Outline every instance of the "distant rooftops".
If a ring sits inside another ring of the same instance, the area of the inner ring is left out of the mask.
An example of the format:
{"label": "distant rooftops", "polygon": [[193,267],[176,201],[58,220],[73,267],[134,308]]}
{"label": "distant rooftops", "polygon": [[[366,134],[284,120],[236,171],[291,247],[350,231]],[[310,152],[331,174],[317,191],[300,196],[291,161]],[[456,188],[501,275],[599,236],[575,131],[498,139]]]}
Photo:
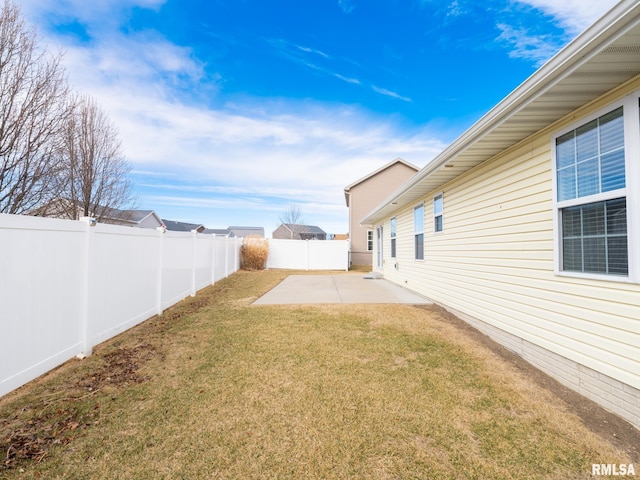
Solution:
{"label": "distant rooftops", "polygon": [[264,238],[264,227],[238,226],[230,226],[225,229],[215,228],[205,228],[205,225],[176,221],[172,220],[162,219],[168,231],[174,231],[189,232],[195,230],[199,233],[222,235],[227,235],[230,237],[239,237],[258,236]]}

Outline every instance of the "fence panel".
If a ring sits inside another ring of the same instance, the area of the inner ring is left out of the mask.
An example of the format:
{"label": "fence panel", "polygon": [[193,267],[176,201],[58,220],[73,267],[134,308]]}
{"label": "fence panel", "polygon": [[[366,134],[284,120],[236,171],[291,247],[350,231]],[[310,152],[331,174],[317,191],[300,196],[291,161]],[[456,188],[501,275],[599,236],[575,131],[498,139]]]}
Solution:
{"label": "fence panel", "polygon": [[7,393],[80,353],[90,354],[93,346],[145,320],[216,280],[220,280],[237,270],[240,244],[239,239],[178,232],[168,232],[102,224],[91,226],[86,222],[0,214],[0,395]]}
{"label": "fence panel", "polygon": [[214,239],[214,281],[218,281],[228,275],[230,264],[227,259],[229,255],[228,250],[231,250],[229,238],[225,236],[215,236]]}
{"label": "fence panel", "polygon": [[153,230],[98,224],[88,230],[91,236],[89,256],[89,297],[87,315],[90,319],[88,335],[88,348],[129,328],[154,315],[158,310],[158,277],[160,273],[160,246],[162,232]]}
{"label": "fence panel", "polygon": [[348,270],[349,241],[333,240],[335,241],[308,241],[308,270]]}
{"label": "fence panel", "polygon": [[81,351],[81,293],[84,287],[83,266],[82,254],[85,247],[85,226],[79,222],[6,215],[0,216],[0,395],[12,390],[53,368]]}
{"label": "fence panel", "polygon": [[294,269],[299,269],[304,270],[308,269],[307,258],[307,241],[280,239],[269,239],[269,255],[267,261],[267,268]]}
{"label": "fence panel", "polygon": [[196,235],[195,240],[194,269],[194,289],[193,293],[211,284],[212,283],[213,255],[214,237],[211,235]]}
{"label": "fence panel", "polygon": [[269,239],[269,256],[267,262],[267,268],[314,270],[348,270],[348,241],[338,240],[307,240]]}
{"label": "fence panel", "polygon": [[172,232],[168,231],[163,235],[162,250],[162,309],[165,309],[190,295],[192,282],[192,271],[194,251],[194,244],[192,240],[192,234],[188,232]]}

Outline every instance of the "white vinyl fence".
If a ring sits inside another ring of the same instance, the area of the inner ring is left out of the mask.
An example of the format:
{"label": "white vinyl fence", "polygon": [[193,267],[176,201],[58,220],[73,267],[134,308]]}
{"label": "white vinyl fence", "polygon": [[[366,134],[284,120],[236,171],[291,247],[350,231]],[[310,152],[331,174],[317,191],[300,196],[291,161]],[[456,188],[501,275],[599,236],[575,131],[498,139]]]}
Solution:
{"label": "white vinyl fence", "polygon": [[100,224],[92,226],[87,222],[0,214],[0,396],[5,394],[79,354],[90,354],[93,346],[126,330],[162,311],[172,305],[236,271],[239,267],[239,252],[241,239],[221,236],[155,230]]}
{"label": "white vinyl fence", "polygon": [[277,269],[322,270],[349,270],[349,240],[307,240],[269,239],[269,254],[266,267]]}

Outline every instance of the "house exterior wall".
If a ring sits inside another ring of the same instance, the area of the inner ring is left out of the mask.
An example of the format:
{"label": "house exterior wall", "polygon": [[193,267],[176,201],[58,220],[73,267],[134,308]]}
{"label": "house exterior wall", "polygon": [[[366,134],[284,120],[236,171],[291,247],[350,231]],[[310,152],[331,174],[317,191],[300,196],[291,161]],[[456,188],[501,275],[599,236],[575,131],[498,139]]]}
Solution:
{"label": "house exterior wall", "polygon": [[281,224],[277,229],[273,231],[272,236],[272,238],[277,239],[292,239],[292,233],[290,229]]}
{"label": "house exterior wall", "polygon": [[403,163],[399,162],[390,166],[386,169],[354,186],[350,190],[349,211],[350,209],[349,227],[351,246],[351,263],[355,265],[368,265],[372,263],[372,251],[367,250],[367,231],[372,228],[360,225],[360,220],[408,179],[415,174],[416,170]]}
{"label": "house exterior wall", "polygon": [[[383,267],[378,269],[388,279],[426,296],[447,308],[560,381],[618,414],[640,428],[640,284],[630,282],[565,276],[554,274],[554,222],[552,158],[551,144],[554,133],[640,88],[640,77],[620,89],[614,91],[445,185],[423,197],[425,214],[424,231],[424,260],[414,260],[413,210],[418,201],[397,211],[397,256],[391,259],[390,217],[384,220]],[[433,232],[433,197],[440,193],[444,199],[443,232]],[[639,249],[638,245],[629,244],[629,249]],[[628,182],[635,181],[630,171]],[[629,196],[628,201],[640,201]]]}

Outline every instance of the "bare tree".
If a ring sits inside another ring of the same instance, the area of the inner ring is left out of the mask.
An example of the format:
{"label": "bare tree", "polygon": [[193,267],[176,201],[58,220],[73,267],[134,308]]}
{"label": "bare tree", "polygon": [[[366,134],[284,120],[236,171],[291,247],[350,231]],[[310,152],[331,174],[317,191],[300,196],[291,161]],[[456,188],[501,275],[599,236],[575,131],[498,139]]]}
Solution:
{"label": "bare tree", "polygon": [[288,225],[292,232],[292,239],[298,239],[300,238],[299,234],[301,233],[301,226],[305,223],[299,206],[294,204],[295,205],[290,205],[280,217],[281,223]]}
{"label": "bare tree", "polygon": [[63,196],[68,207],[65,213],[67,217],[76,219],[82,216],[93,216],[99,221],[109,218],[114,209],[130,208],[132,201],[131,185],[128,179],[130,167],[122,153],[117,131],[106,114],[91,96],[83,95],[75,100],[71,115],[68,117],[61,151],[63,160],[62,181],[64,188]]}
{"label": "bare tree", "polygon": [[37,34],[34,28],[25,24],[18,7],[6,0],[0,10],[0,212],[16,214],[28,213],[57,196],[59,185],[56,181],[59,176],[58,142],[67,116],[68,87],[64,70],[61,64],[61,53],[54,57],[37,45]]}

